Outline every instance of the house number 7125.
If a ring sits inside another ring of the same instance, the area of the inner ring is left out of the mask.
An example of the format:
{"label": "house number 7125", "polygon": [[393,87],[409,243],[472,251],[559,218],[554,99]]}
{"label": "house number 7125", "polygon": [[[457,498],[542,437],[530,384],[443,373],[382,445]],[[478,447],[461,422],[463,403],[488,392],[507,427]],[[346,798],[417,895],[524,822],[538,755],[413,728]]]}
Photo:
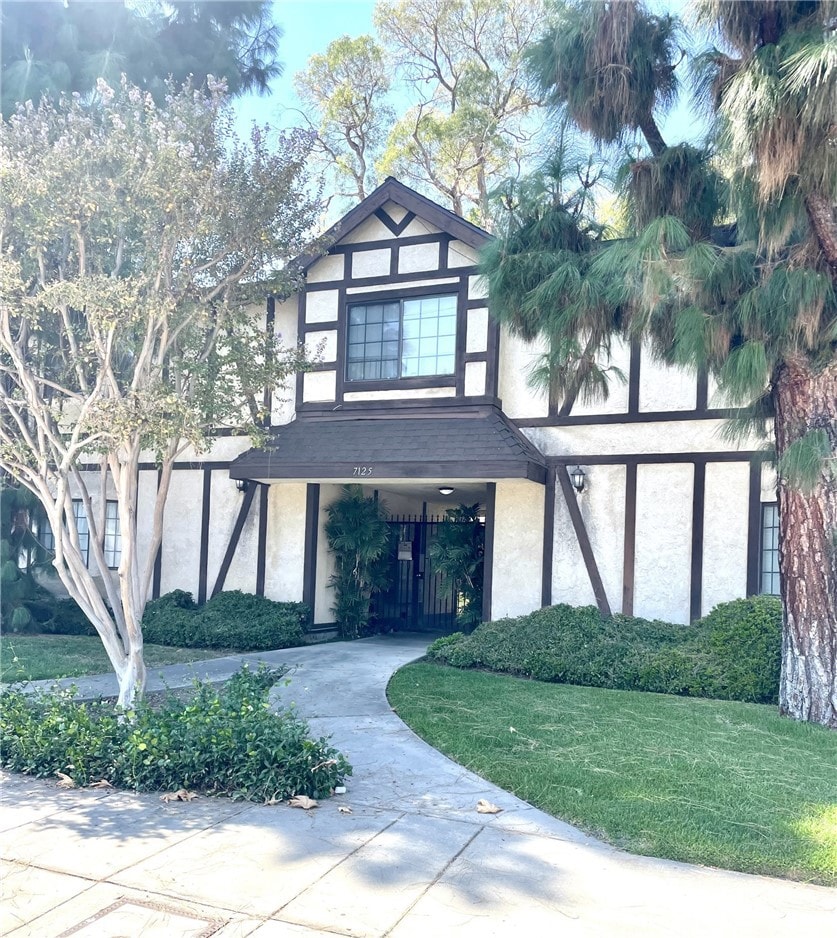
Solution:
{"label": "house number 7125", "polygon": [[354,466],[352,474],[355,477],[367,477],[373,474],[373,466]]}

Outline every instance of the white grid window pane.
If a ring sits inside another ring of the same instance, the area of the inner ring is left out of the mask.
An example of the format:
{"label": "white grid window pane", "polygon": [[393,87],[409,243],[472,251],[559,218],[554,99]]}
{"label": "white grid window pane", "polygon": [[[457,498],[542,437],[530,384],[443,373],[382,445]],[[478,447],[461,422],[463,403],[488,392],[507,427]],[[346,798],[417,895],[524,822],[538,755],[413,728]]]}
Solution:
{"label": "white grid window pane", "polygon": [[403,332],[405,341],[402,346],[401,371],[403,377],[452,374],[454,370],[456,336],[456,309],[457,301],[455,296],[445,296],[405,300],[403,304]]}
{"label": "white grid window pane", "polygon": [[118,567],[121,559],[121,535],[118,511],[118,503],[114,501],[108,501],[106,505],[104,546],[105,559],[109,568],[114,569]]}
{"label": "white grid window pane", "polygon": [[82,500],[78,499],[73,500],[73,511],[78,534],[80,550],[85,565],[88,565],[89,555],[89,533],[88,522]]}
{"label": "white grid window pane", "polygon": [[778,505],[774,503],[764,503],[762,507],[762,532],[760,566],[760,593],[765,594],[780,595],[779,559],[779,532]]}

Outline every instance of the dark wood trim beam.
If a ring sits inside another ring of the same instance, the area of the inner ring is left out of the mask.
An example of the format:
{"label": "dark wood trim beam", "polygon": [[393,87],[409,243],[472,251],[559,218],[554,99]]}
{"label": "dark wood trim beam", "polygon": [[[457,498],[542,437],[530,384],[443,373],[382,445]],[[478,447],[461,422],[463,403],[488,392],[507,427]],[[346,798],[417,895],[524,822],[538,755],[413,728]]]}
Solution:
{"label": "dark wood trim beam", "polygon": [[393,235],[398,236],[403,232],[416,217],[415,213],[407,210],[400,222],[394,221],[386,211],[382,207],[378,207],[373,213],[376,218],[384,224]]}
{"label": "dark wood trim beam", "polygon": [[210,598],[215,596],[222,590],[236,550],[257,489],[257,484],[250,483],[245,490],[240,508],[214,585],[210,594]]}
{"label": "dark wood trim beam", "polygon": [[702,451],[697,452],[646,453],[642,454],[581,454],[562,456],[547,457],[547,464],[562,465],[578,464],[603,465],[690,463],[700,460],[708,462],[748,462],[754,457],[759,455],[759,451]]}
{"label": "dark wood trim beam", "polygon": [[572,426],[590,426],[622,424],[628,425],[633,424],[726,419],[737,416],[742,410],[735,408],[702,410],[663,411],[632,413],[626,412],[606,414],[563,415],[560,411],[552,416],[536,418],[519,418],[512,420],[517,427]]}
{"label": "dark wood trim beam", "polygon": [[[165,513],[163,519],[163,530],[160,543],[156,553],[153,569],[152,584],[152,599],[156,599],[160,597],[161,593],[161,581],[163,540],[165,536]],[[159,492],[162,475],[162,470],[152,464],[152,468],[157,469],[157,492]],[[144,468],[141,463],[140,468]]]}
{"label": "dark wood trim beam", "polygon": [[746,589],[747,596],[758,595],[760,591],[760,582],[761,520],[761,492],[762,460],[758,455],[754,455],[750,462],[748,508],[747,576]]}
{"label": "dark wood trim beam", "polygon": [[626,465],[623,566],[622,613],[626,615],[633,615],[635,586],[636,532],[637,508],[637,483],[638,467],[636,463]]}
{"label": "dark wood trim beam", "polygon": [[496,507],[496,483],[490,481],[486,486],[486,497],[485,508],[486,512],[483,569],[483,602],[482,617],[483,621],[491,621],[492,613],[492,599],[494,552],[495,513]]}
{"label": "dark wood trim beam", "polygon": [[303,570],[303,601],[311,610],[312,623],[315,612],[314,607],[316,592],[316,583],[319,513],[320,485],[316,483],[308,483],[306,494],[306,505]]}
{"label": "dark wood trim beam", "polygon": [[256,575],[256,595],[263,596],[265,591],[267,534],[268,523],[269,485],[263,484],[259,486],[259,517]]}
{"label": "dark wood trim beam", "polygon": [[694,468],[692,518],[691,553],[690,584],[690,621],[693,622],[700,618],[702,613],[702,583],[704,552],[705,494],[706,470],[706,461],[695,461]]}
{"label": "dark wood trim beam", "polygon": [[211,502],[211,484],[212,470],[204,467],[203,474],[201,511],[201,522],[199,556],[199,578],[197,603],[201,604],[205,603],[207,596],[207,575]]}
{"label": "dark wood trim beam", "polygon": [[554,539],[556,481],[556,467],[551,467],[547,471],[544,499],[544,524],[542,564],[542,589],[541,604],[542,608],[552,605],[552,587]]}
{"label": "dark wood trim beam", "polygon": [[568,508],[571,520],[600,613],[604,616],[608,617],[612,615],[611,610],[585,524],[578,503],[576,493],[571,481],[567,467],[563,465],[557,468],[556,473],[564,498]]}
{"label": "dark wood trim beam", "polygon": [[640,339],[634,338],[630,342],[630,349],[628,395],[628,412],[631,414],[639,414],[642,346]]}
{"label": "dark wood trim beam", "polygon": [[696,388],[696,398],[695,411],[699,413],[706,413],[708,410],[708,371],[704,368],[700,368],[697,373]]}

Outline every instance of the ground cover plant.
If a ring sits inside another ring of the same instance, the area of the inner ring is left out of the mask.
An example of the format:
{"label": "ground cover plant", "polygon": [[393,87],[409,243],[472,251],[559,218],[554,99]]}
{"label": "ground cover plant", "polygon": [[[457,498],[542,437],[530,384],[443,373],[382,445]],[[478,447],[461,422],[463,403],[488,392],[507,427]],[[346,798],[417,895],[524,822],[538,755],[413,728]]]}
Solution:
{"label": "ground cover plant", "polygon": [[605,617],[594,607],[551,606],[524,616],[484,623],[468,636],[459,633],[439,639],[428,648],[429,659],[463,668],[476,667],[553,682],[775,704],[779,690],[782,610],[778,598],[762,596],[719,604],[710,614],[692,627],[619,615]]}
{"label": "ground cover plant", "polygon": [[[0,641],[0,681],[7,683],[108,673],[112,670],[99,636],[63,635],[4,635]],[[220,650],[185,648],[148,644],[144,648],[148,667],[152,669],[174,664],[186,663],[219,656]],[[226,649],[226,653],[234,653],[233,649]]]}
{"label": "ground cover plant", "polygon": [[636,853],[837,886],[837,735],[821,727],[782,719],[771,706],[542,683],[507,676],[422,663],[405,667],[394,676],[389,687],[390,704],[415,732],[448,756],[527,801],[619,847]]}
{"label": "ground cover plant", "polygon": [[310,739],[307,724],[289,711],[272,712],[267,694],[282,672],[263,669],[254,672],[244,667],[220,688],[198,681],[189,700],[170,693],[158,707],[143,702],[127,714],[113,708],[112,702],[81,703],[74,700],[70,692],[29,694],[17,689],[5,690],[0,697],[0,764],[11,770],[40,777],[69,776],[77,786],[85,786],[103,779],[114,786],[138,791],[176,790],[181,788],[263,802],[303,794],[314,798],[326,796],[352,772],[348,762],[323,739]]}
{"label": "ground cover plant", "polygon": [[142,622],[143,633],[146,642],[187,647],[220,649],[235,648],[244,651],[274,650],[304,644],[304,629],[310,618],[309,607],[299,602],[277,602],[240,591],[223,591],[200,607],[195,604],[191,592],[175,590],[147,604]]}

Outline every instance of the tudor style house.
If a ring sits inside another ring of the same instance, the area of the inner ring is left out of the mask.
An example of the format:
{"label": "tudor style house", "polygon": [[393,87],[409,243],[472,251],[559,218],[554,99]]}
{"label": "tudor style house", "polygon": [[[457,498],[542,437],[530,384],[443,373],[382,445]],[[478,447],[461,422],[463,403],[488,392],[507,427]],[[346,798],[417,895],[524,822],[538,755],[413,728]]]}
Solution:
{"label": "tudor style house", "polygon": [[[154,578],[154,596],[180,587],[202,601],[223,589],[239,589],[279,600],[304,600],[312,607],[314,628],[332,623],[331,559],[323,531],[327,510],[346,483],[358,483],[385,504],[399,529],[391,610],[404,628],[443,623],[444,586],[431,570],[425,521],[460,503],[479,504],[485,521],[484,619],[521,614],[552,603],[598,604],[600,608],[687,624],[724,600],[778,588],[774,479],[756,451],[732,449],[719,433],[725,414],[706,375],[666,367],[637,343],[615,348],[612,361],[628,379],[615,381],[605,403],[553,402],[530,388],[526,377],[540,350],[507,333],[490,315],[490,301],[476,269],[478,251],[490,235],[390,177],[332,229],[334,243],[326,255],[305,259],[306,288],[285,302],[268,299],[264,323],[290,345],[300,340],[322,353],[314,370],[298,376],[294,387],[273,389],[271,445],[254,451],[245,438],[220,437],[209,454],[177,464],[166,509],[164,535]],[[138,518],[148,517],[141,504],[156,488],[156,470],[141,471]]]}

